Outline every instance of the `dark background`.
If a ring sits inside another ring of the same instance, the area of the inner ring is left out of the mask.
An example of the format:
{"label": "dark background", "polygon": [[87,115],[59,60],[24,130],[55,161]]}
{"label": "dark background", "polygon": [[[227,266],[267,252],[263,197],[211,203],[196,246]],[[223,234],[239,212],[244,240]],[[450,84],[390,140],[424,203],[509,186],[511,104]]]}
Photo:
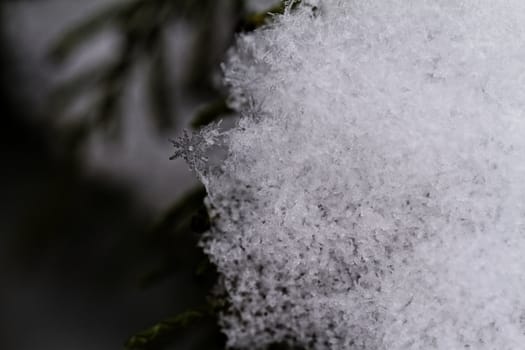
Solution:
{"label": "dark background", "polygon": [[[195,128],[231,114],[225,104],[225,90],[221,87],[219,65],[238,32],[252,30],[264,22],[265,12],[276,1],[206,0],[144,0],[116,1],[37,0],[0,2],[0,138],[1,142],[0,205],[0,350],[121,349],[129,337],[145,329],[127,346],[134,348],[221,349],[224,341],[217,328],[213,313],[206,314],[207,296],[216,276],[196,244],[208,224],[201,204],[204,193],[181,160],[169,160],[172,151],[168,139],[178,136],[183,128]],[[185,326],[189,310],[200,310],[199,320]],[[152,332],[150,326],[161,325]]]}

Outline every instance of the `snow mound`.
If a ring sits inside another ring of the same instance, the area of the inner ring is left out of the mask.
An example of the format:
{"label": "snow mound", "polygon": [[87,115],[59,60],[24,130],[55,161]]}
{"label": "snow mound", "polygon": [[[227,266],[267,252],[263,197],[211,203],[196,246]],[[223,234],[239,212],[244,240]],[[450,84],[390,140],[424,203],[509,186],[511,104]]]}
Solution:
{"label": "snow mound", "polygon": [[221,135],[228,154],[219,166],[198,170],[207,187],[214,226],[201,244],[221,273],[221,286],[230,303],[229,309],[220,316],[230,347],[259,350],[274,342],[284,342],[312,349],[351,349],[378,350],[431,349],[516,350],[525,348],[525,2],[521,0],[496,1],[492,0],[327,0],[304,4],[279,16],[261,30],[240,36],[224,67],[225,81],[231,91],[231,104],[243,116],[235,128]]}

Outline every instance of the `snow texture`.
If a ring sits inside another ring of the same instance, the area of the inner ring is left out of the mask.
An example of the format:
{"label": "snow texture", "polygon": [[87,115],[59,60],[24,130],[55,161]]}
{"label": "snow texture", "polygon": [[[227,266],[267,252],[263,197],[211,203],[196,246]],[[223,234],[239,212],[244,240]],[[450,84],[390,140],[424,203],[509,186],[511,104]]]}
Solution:
{"label": "snow texture", "polygon": [[201,244],[221,274],[220,285],[231,306],[220,317],[230,348],[261,349],[274,342],[284,342],[310,349],[344,349],[385,350],[426,349],[525,350],[525,2],[521,0],[325,0],[314,4],[306,2],[253,33],[240,36],[224,67],[225,81],[231,91],[231,103],[242,116],[236,127],[219,135],[228,151],[220,166],[202,165],[197,169],[207,187],[214,226]]}

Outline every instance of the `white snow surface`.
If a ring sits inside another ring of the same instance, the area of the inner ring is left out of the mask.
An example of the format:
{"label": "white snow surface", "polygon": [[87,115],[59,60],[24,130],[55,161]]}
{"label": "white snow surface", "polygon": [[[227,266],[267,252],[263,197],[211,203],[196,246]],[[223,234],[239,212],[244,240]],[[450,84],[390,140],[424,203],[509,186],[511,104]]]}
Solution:
{"label": "white snow surface", "polygon": [[271,24],[255,32],[240,36],[224,67],[225,81],[231,91],[231,104],[243,115],[236,127],[222,134],[227,154],[221,165],[199,171],[209,193],[208,201],[214,225],[201,244],[221,273],[220,285],[231,306],[220,317],[230,348],[261,349],[274,342],[285,342],[311,349],[352,349],[375,350],[427,349],[525,350],[525,2],[521,0],[320,0],[315,9],[307,4],[276,17]]}

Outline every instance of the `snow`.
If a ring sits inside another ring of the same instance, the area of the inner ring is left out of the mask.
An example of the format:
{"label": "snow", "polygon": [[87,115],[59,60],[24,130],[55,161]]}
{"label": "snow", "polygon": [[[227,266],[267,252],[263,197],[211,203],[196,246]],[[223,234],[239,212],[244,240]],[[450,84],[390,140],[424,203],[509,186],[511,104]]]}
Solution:
{"label": "snow", "polygon": [[220,286],[230,305],[221,315],[221,325],[231,347],[258,350],[280,340],[312,349],[444,349],[522,349],[525,343],[525,181],[525,45],[525,2],[518,0],[499,1],[405,0],[324,0],[314,9],[307,4],[288,12],[260,30],[240,36],[224,67],[224,79],[229,88],[231,104],[242,116],[236,127],[220,134],[228,153],[219,166],[200,163],[197,169],[208,190],[208,202],[214,225],[201,244],[221,274]]}

